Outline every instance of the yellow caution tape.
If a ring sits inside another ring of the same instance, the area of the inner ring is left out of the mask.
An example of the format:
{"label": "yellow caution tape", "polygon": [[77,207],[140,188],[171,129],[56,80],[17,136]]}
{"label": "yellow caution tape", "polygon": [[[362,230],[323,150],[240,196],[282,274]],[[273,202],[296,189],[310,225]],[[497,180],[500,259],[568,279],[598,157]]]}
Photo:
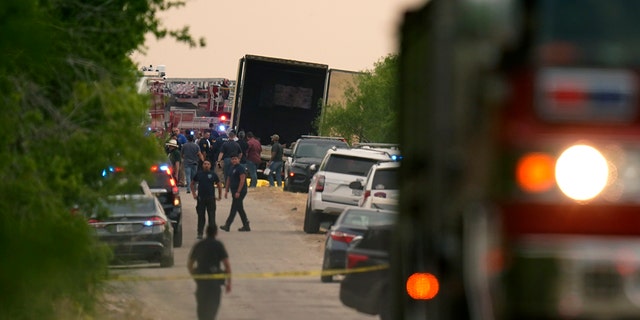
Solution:
{"label": "yellow caution tape", "polygon": [[[258,273],[232,274],[232,278],[237,279],[252,279],[267,278],[290,277],[321,276],[329,276],[354,273],[361,273],[388,269],[389,265],[377,265],[377,266],[354,268],[350,269],[335,269],[316,271],[286,271],[280,272]],[[226,274],[200,274],[196,275],[162,276],[137,276],[115,275],[109,279],[113,281],[165,281],[170,280],[201,279],[223,279],[229,276]]]}

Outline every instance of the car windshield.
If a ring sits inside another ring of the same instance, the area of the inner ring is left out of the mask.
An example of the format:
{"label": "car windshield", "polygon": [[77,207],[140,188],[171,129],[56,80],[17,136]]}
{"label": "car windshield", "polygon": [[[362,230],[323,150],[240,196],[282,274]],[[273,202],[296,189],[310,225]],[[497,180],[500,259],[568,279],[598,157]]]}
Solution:
{"label": "car windshield", "polygon": [[399,184],[397,179],[397,175],[398,169],[395,168],[391,169],[377,169],[373,177],[372,184],[372,189],[378,190],[391,189],[399,189]]}
{"label": "car windshield", "polygon": [[341,148],[346,148],[347,144],[345,142],[338,140],[319,140],[321,141],[316,140],[314,141],[301,141],[296,149],[295,156],[300,157],[304,157],[321,158],[325,155],[327,150],[334,146]]}
{"label": "car windshield", "polygon": [[378,160],[365,158],[361,158],[350,156],[332,155],[328,160],[325,167],[325,171],[346,174],[362,176],[366,176],[369,171],[374,164],[378,162]]}
{"label": "car windshield", "polygon": [[392,213],[388,213],[372,211],[358,210],[347,210],[345,214],[342,219],[342,224],[349,226],[360,226],[365,227],[377,225],[387,225],[395,222],[396,215]]}

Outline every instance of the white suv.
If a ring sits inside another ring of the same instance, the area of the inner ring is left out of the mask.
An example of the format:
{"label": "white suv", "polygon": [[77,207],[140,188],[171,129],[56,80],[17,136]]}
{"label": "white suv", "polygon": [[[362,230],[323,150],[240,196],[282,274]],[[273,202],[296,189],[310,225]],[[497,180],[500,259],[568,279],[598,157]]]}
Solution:
{"label": "white suv", "polygon": [[350,188],[350,183],[358,179],[364,179],[373,165],[377,163],[393,161],[397,156],[397,150],[386,149],[382,150],[374,148],[363,148],[341,149],[333,148],[328,150],[320,165],[318,171],[313,177],[310,182],[306,206],[303,230],[307,233],[317,233],[323,221],[328,220],[335,221],[344,208],[350,206],[358,206],[363,191]]}
{"label": "white suv", "polygon": [[399,184],[397,179],[400,166],[400,162],[385,162],[373,165],[364,181],[362,179],[358,179],[350,184],[351,189],[362,190],[362,195],[359,201],[359,206],[366,208],[370,208],[388,210],[396,210],[399,197]]}

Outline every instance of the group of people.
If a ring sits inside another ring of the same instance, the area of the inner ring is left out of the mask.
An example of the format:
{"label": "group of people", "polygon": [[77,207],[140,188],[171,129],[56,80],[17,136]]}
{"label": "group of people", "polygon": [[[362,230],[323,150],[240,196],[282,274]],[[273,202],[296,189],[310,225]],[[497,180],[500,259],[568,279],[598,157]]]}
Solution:
{"label": "group of people", "polygon": [[[228,232],[236,214],[240,215],[243,226],[237,230],[245,232],[251,231],[246,213],[243,204],[243,200],[247,193],[246,176],[247,168],[240,162],[248,163],[249,154],[254,151],[248,148],[249,143],[244,140],[244,132],[240,132],[237,139],[235,131],[219,134],[215,130],[212,138],[211,131],[207,131],[196,142],[192,135],[187,136],[187,142],[181,146],[180,154],[183,164],[187,193],[191,193],[197,202],[196,211],[198,216],[197,231],[197,239],[201,239],[192,249],[189,255],[187,266],[189,272],[193,275],[197,285],[195,294],[196,298],[198,319],[215,319],[220,303],[223,285],[227,293],[231,291],[231,268],[227,251],[223,243],[216,239],[218,227],[215,218],[216,208],[216,201],[221,201],[223,186],[225,200],[232,192],[232,203],[229,215],[224,225],[218,226],[223,230]],[[258,141],[258,161],[260,160],[261,145]],[[257,184],[257,175],[253,175],[251,181]],[[253,135],[248,133],[249,141],[254,139]],[[202,240],[204,230],[206,230],[206,238]],[[205,219],[209,220],[205,229]],[[172,139],[167,143],[172,146]]]}
{"label": "group of people", "polygon": [[[186,135],[183,143],[179,143],[181,132],[176,129],[166,144],[169,157],[173,168],[172,172],[177,182],[183,171],[187,193],[191,193],[197,202],[196,211],[198,216],[197,229],[197,237],[200,241],[195,244],[188,257],[187,267],[197,283],[196,298],[198,319],[215,319],[221,300],[222,286],[228,294],[231,290],[231,268],[227,251],[223,243],[216,239],[218,227],[215,221],[216,202],[222,199],[223,187],[225,200],[231,192],[232,202],[230,212],[224,224],[218,228],[228,233],[237,213],[240,217],[243,226],[237,231],[246,232],[251,231],[243,204],[248,188],[255,188],[257,184],[257,168],[261,161],[262,146],[250,131],[246,134],[241,130],[237,135],[235,131],[224,132],[206,131],[196,141],[193,135]],[[279,143],[279,136],[275,134],[271,136],[272,143],[271,159],[266,166],[274,172],[279,172],[282,168],[283,147]],[[274,186],[273,174],[269,176],[270,186]],[[277,174],[277,185],[281,185],[281,176]],[[247,172],[251,179],[248,187],[246,182]],[[203,231],[207,232],[204,240]],[[205,228],[207,218],[209,223]]]}
{"label": "group of people", "polygon": [[[180,181],[180,177],[184,176],[187,193],[191,193],[197,201],[196,210],[198,217],[197,238],[202,239],[204,230],[207,220],[210,225],[215,225],[216,201],[222,200],[222,188],[225,188],[225,199],[231,191],[232,203],[230,213],[224,224],[218,227],[228,233],[237,213],[241,217],[242,225],[239,231],[251,231],[248,218],[244,209],[243,202],[249,188],[257,186],[257,167],[261,160],[260,154],[262,150],[261,144],[250,131],[246,134],[242,131],[237,134],[233,129],[228,132],[206,131],[196,140],[193,135],[186,135],[178,129],[174,128],[172,135],[166,143],[168,155],[172,168],[172,173],[176,181]],[[248,187],[246,184],[247,172],[251,179]],[[216,187],[219,192],[216,197]]]}

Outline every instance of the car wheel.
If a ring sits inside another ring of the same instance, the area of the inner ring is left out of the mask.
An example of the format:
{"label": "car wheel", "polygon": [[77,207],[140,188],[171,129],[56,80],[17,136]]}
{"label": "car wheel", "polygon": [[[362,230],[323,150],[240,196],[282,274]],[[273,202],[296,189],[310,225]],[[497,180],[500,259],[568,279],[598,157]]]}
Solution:
{"label": "car wheel", "polygon": [[174,233],[173,244],[174,248],[177,248],[182,246],[183,238],[182,229],[182,225],[180,224],[174,229]]}
{"label": "car wheel", "polygon": [[303,227],[304,232],[307,233],[317,233],[319,232],[320,224],[320,212],[318,212],[311,210],[310,206],[308,204],[307,207],[305,211],[305,217]]}
{"label": "car wheel", "polygon": [[165,268],[172,267],[174,264],[174,256],[172,255],[170,256],[163,256],[161,259],[160,263],[160,267]]}
{"label": "car wheel", "polygon": [[[326,271],[331,269],[329,254],[325,249],[322,267],[323,274]],[[321,282],[325,283],[332,282],[333,280],[333,275],[326,275],[322,274],[321,277]]]}

